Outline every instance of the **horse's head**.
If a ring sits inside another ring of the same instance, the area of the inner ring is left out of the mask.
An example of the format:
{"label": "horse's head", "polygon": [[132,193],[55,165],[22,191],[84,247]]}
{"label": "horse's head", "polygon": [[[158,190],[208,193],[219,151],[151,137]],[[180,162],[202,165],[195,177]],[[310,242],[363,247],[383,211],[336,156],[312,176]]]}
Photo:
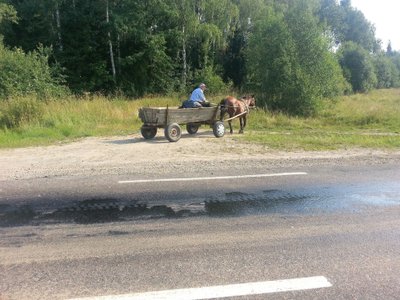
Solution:
{"label": "horse's head", "polygon": [[250,107],[254,107],[256,106],[256,102],[255,97],[254,95],[246,95],[248,96],[244,96],[243,95],[242,100],[245,101],[248,106],[248,107],[252,108]]}

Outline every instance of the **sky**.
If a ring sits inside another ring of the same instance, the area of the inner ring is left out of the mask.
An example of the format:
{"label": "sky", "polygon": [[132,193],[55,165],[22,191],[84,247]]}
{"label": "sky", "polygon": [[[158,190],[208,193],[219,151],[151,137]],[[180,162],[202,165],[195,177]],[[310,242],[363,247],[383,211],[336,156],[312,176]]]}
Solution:
{"label": "sky", "polygon": [[400,52],[400,1],[398,0],[351,0],[352,6],[363,12],[364,16],[375,26],[376,30],[375,34],[378,39],[381,39],[382,43],[382,48],[386,50],[389,40],[391,41],[392,49]]}

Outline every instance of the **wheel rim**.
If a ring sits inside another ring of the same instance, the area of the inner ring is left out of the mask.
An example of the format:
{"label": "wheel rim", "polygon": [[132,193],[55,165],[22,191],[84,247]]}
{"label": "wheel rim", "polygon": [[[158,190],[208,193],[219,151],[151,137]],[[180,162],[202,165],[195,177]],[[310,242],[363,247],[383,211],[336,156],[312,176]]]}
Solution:
{"label": "wheel rim", "polygon": [[165,136],[169,141],[174,142],[178,141],[180,139],[181,135],[181,130],[178,124],[174,123],[169,125],[165,128]]}
{"label": "wheel rim", "polygon": [[217,127],[217,131],[218,135],[223,135],[225,131],[224,128],[223,124],[218,124]]}
{"label": "wheel rim", "polygon": [[176,128],[172,128],[170,131],[170,132],[171,137],[177,137],[178,135],[178,130]]}
{"label": "wheel rim", "polygon": [[214,130],[214,134],[216,137],[220,137],[224,136],[225,132],[225,127],[223,123],[224,122],[216,122],[214,125],[213,132]]}

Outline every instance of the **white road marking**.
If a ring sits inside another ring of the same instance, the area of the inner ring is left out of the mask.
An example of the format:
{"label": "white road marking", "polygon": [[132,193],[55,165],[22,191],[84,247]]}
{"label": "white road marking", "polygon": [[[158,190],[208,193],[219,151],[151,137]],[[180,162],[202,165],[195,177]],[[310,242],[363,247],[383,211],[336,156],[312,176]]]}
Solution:
{"label": "white road marking", "polygon": [[70,299],[71,300],[165,300],[169,299],[178,300],[195,300],[230,297],[246,296],[282,292],[307,290],[331,287],[332,285],[325,277],[321,276],[315,276],[317,277],[300,278],[284,280],[259,282],[207,287],[170,290],[151,292],[120,295],[114,295],[94,297]]}
{"label": "white road marking", "polygon": [[147,179],[139,180],[130,180],[118,181],[118,183],[122,184],[126,184],[131,183],[129,184],[140,183],[146,183],[167,182],[190,181],[194,181],[217,180],[239,179],[254,178],[273,177],[292,176],[307,175],[307,173],[305,172],[293,172],[291,173],[286,173],[264,174],[247,175],[229,176],[206,177],[178,178],[171,178],[155,179],[151,179],[145,180]]}

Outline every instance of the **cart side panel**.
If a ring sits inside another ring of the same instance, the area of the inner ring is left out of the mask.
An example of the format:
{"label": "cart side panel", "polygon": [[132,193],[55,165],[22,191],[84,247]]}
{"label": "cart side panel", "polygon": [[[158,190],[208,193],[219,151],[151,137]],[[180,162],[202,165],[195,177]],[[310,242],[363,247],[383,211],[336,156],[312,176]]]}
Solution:
{"label": "cart side panel", "polygon": [[180,109],[176,108],[168,108],[168,121],[166,120],[167,116],[167,108],[151,108],[148,107],[144,108],[139,108],[139,116],[143,123],[153,125],[162,126],[173,123],[183,124],[199,122],[213,122],[219,111],[219,107],[209,107]]}
{"label": "cart side panel", "polygon": [[139,117],[142,121],[144,124],[149,125],[157,126],[166,124],[165,123],[165,112],[166,108],[159,108],[145,107],[139,109]]}
{"label": "cart side panel", "polygon": [[208,122],[214,119],[215,113],[218,107],[211,107],[209,108],[205,107],[200,108],[189,108],[183,109],[169,110],[168,121],[170,123],[174,123],[183,124],[199,122]]}

